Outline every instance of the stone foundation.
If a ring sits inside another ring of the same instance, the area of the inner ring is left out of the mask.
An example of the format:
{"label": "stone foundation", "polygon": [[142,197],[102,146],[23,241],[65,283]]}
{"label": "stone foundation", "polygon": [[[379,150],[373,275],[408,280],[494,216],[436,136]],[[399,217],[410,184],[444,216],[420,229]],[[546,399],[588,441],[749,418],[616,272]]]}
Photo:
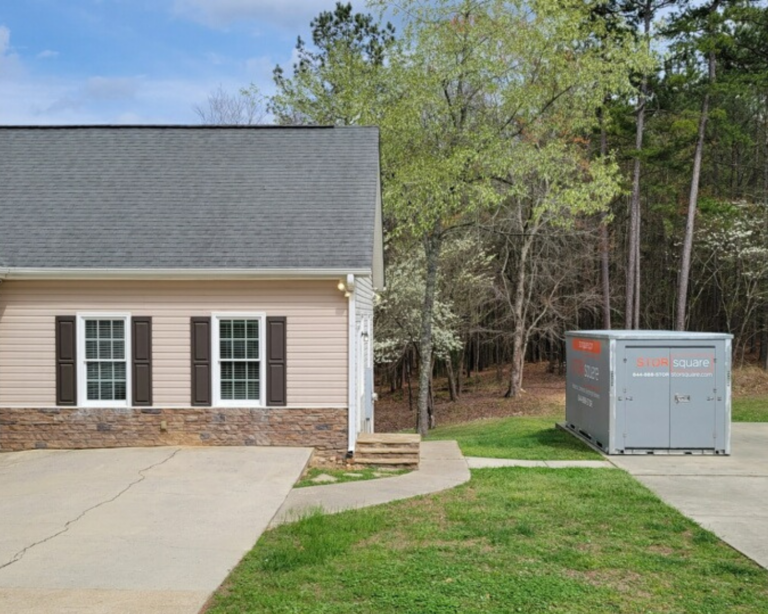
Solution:
{"label": "stone foundation", "polygon": [[322,460],[334,460],[347,452],[347,409],[229,408],[220,409],[201,407],[178,409],[145,407],[141,408],[0,408],[0,452],[36,449],[75,449],[120,447],[225,445],[236,446],[293,446],[314,447]]}

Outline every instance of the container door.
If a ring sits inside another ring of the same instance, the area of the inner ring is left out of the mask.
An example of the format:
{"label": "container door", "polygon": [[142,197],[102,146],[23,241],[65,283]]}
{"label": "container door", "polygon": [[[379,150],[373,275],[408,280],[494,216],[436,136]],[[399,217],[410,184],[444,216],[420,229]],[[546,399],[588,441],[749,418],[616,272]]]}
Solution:
{"label": "container door", "polygon": [[669,410],[670,388],[670,348],[627,346],[625,350],[624,361],[625,374],[623,386],[618,392],[625,410],[624,443],[625,448],[647,449],[652,448],[670,448],[670,415]]}
{"label": "container door", "polygon": [[671,349],[670,424],[671,434],[670,449],[698,449],[715,447],[716,416],[715,347],[702,347],[700,348],[675,348]]}

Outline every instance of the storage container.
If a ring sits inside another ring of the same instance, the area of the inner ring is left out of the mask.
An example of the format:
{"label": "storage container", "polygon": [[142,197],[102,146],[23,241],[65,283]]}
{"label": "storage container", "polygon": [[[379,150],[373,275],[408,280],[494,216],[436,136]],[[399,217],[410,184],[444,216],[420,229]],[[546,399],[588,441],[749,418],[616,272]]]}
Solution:
{"label": "storage container", "polygon": [[731,335],[719,333],[696,333],[661,331],[593,331],[566,332],[566,421],[562,426],[607,454],[697,453],[730,454],[731,382]]}

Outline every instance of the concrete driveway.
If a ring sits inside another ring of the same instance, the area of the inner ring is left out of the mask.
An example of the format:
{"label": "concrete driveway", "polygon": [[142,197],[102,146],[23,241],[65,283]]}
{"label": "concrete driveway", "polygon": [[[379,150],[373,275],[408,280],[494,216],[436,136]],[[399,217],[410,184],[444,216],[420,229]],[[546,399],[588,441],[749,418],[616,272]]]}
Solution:
{"label": "concrete driveway", "polygon": [[259,537],[285,499],[308,460],[311,450],[303,448],[142,448],[72,451],[39,451],[0,454],[0,612],[29,613],[195,613]]}
{"label": "concrete driveway", "polygon": [[679,510],[764,567],[768,569],[768,423],[733,423],[732,428],[732,455],[728,457],[710,456],[611,456],[610,460],[617,466],[626,470],[661,497],[666,502]]}

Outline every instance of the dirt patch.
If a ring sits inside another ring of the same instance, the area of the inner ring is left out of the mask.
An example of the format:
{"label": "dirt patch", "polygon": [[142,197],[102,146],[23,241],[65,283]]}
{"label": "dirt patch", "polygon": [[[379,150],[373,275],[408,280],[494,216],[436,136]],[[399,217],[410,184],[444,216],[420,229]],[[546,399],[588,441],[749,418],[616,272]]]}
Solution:
{"label": "dirt patch", "polygon": [[652,545],[647,548],[649,552],[663,556],[671,556],[677,554],[676,550],[668,546],[660,545]]}
{"label": "dirt patch", "polygon": [[651,594],[643,590],[639,590],[639,586],[642,584],[643,576],[636,572],[623,569],[596,569],[583,571],[575,570],[565,570],[563,574],[567,577],[584,582],[596,587],[601,587],[609,586],[621,593],[632,593],[645,599],[651,598]]}
{"label": "dirt patch", "polygon": [[732,385],[734,397],[751,397],[768,395],[768,372],[755,365],[748,364],[733,369],[733,380]]}

